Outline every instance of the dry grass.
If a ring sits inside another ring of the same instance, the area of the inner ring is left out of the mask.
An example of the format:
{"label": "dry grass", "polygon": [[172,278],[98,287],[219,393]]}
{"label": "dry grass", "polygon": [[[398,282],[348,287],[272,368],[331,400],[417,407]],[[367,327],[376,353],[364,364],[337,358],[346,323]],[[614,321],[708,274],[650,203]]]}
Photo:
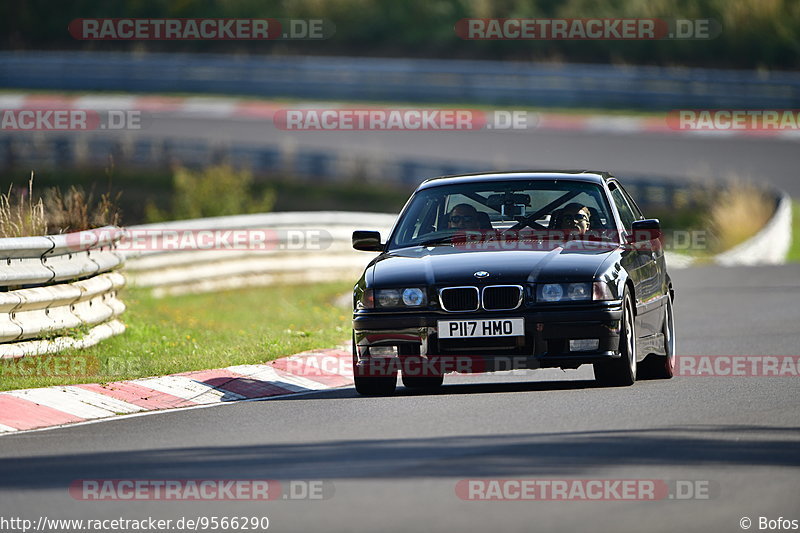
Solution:
{"label": "dry grass", "polygon": [[730,249],[756,234],[767,222],[773,214],[775,209],[775,201],[769,194],[752,184],[740,179],[733,179],[711,201],[706,224],[712,236],[711,245],[713,252],[719,252]]}
{"label": "dry grass", "polygon": [[106,225],[120,225],[119,194],[113,197],[109,194],[103,194],[96,202],[92,193],[87,193],[80,188],[72,187],[65,193],[57,188],[47,189],[43,195],[36,197],[33,188],[34,176],[32,172],[27,188],[18,192],[10,186],[7,193],[0,195],[0,237],[23,237],[80,231]]}
{"label": "dry grass", "polygon": [[119,225],[120,219],[120,213],[117,207],[119,195],[113,198],[107,193],[100,196],[99,200],[95,203],[93,193],[87,193],[82,189],[71,186],[66,193],[54,187],[45,192],[44,204],[49,226],[62,233],[79,231],[107,225]]}
{"label": "dry grass", "polygon": [[31,173],[27,189],[17,192],[13,190],[13,186],[9,186],[8,192],[0,195],[0,237],[18,237],[40,235],[46,235],[48,230],[43,201],[40,197],[34,201],[33,196],[33,173]]}

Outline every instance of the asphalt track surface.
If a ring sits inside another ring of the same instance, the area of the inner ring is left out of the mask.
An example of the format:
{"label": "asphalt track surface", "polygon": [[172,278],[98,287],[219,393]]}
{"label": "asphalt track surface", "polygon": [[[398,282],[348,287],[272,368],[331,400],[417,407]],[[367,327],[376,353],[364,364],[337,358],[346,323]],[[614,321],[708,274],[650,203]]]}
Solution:
{"label": "asphalt track surface", "polygon": [[202,138],[230,144],[267,145],[346,152],[367,158],[424,158],[474,163],[477,170],[502,169],[577,169],[606,170],[624,179],[626,175],[688,178],[700,180],[733,177],[747,179],[781,188],[794,197],[800,197],[800,179],[797,172],[797,154],[800,147],[800,138],[779,138],[698,134],[673,134],[539,130],[450,132],[446,131],[395,132],[309,131],[282,131],[274,127],[270,121],[230,117],[225,119],[174,117],[154,115],[141,131],[107,132],[97,135],[138,135],[173,138]]}
{"label": "asphalt track surface", "polygon": [[[600,388],[594,384],[590,367],[572,371],[546,370],[519,375],[449,376],[439,394],[412,393],[401,387],[393,398],[361,398],[351,389],[135,417],[0,438],[0,516],[67,518],[162,518],[226,516],[269,516],[271,531],[670,531],[741,532],[740,518],[749,517],[757,531],[759,517],[800,519],[800,379],[789,377],[679,377],[664,381],[641,381],[628,388]],[[794,144],[784,141],[717,139],[552,133],[484,134],[483,143],[473,134],[437,135],[436,143],[419,135],[390,138],[371,134],[386,149],[442,156],[498,157],[508,153],[509,162],[529,167],[583,167],[677,175],[704,164],[709,174],[741,165],[797,195],[792,173]],[[800,344],[800,264],[776,267],[740,268],[700,267],[673,271],[679,355],[796,355]],[[324,480],[333,491],[325,500],[254,502],[96,502],[75,500],[67,490],[72,480],[98,479],[241,479]],[[585,501],[464,501],[455,493],[458,480],[495,478],[691,480],[709,484],[710,499],[646,501]],[[186,121],[178,121],[159,133],[174,135],[186,131],[266,143],[270,136],[248,130],[256,125],[223,123],[206,132]],[[313,143],[359,144],[354,134],[307,134]]]}

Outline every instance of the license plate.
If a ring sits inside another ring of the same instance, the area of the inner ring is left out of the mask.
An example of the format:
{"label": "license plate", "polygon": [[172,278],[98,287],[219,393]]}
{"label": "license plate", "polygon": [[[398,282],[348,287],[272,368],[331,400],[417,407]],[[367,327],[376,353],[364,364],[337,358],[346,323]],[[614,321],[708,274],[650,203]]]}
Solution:
{"label": "license plate", "polygon": [[524,318],[509,318],[507,319],[486,319],[464,320],[438,320],[438,326],[439,338],[467,338],[490,337],[524,336]]}

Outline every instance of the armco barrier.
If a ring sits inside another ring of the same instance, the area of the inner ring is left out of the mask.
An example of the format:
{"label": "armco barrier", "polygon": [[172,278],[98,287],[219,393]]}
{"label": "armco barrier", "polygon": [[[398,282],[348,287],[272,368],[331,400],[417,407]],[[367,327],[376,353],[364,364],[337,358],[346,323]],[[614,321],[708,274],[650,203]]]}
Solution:
{"label": "armco barrier", "polygon": [[792,72],[764,72],[712,69],[520,62],[376,58],[250,56],[202,54],[138,54],[95,52],[30,52],[0,52],[0,87],[13,88],[95,91],[213,93],[302,98],[417,102],[466,102],[487,104],[613,108],[661,110],[684,108],[800,108],[800,74]]}
{"label": "armco barrier", "polygon": [[[256,175],[287,175],[316,180],[351,180],[358,178],[371,182],[400,184],[410,188],[416,187],[422,180],[437,176],[486,171],[519,170],[489,163],[467,163],[457,160],[417,158],[394,158],[389,154],[382,156],[368,156],[332,150],[292,149],[286,146],[272,145],[261,146],[240,144],[231,146],[203,139],[168,139],[144,136],[120,138],[97,134],[89,136],[16,133],[12,135],[0,135],[0,167],[59,168],[105,168],[111,158],[120,167],[148,170],[167,169],[176,164],[201,168],[209,165],[225,163],[252,171]],[[690,183],[660,176],[620,176],[641,207],[672,205],[690,205],[693,200],[690,188],[703,188],[702,183]]]}
{"label": "armco barrier", "polygon": [[784,263],[792,242],[792,200],[786,193],[780,193],[777,199],[775,212],[768,223],[753,237],[729,250],[715,256],[716,263],[725,266],[773,264],[780,264]]}
{"label": "armco barrier", "polygon": [[124,325],[116,319],[126,308],[116,294],[125,284],[125,278],[116,270],[123,266],[124,258],[114,250],[124,231],[114,227],[106,227],[99,231],[47,236],[0,239],[0,359],[55,352],[63,349],[86,347],[124,331]]}
{"label": "armco barrier", "polygon": [[[352,231],[358,229],[378,230],[386,237],[395,220],[395,215],[351,212],[288,212],[219,217],[134,226],[128,228],[129,240],[120,242],[120,253],[126,256],[126,272],[132,286],[153,288],[153,293],[158,296],[197,292],[205,292],[246,286],[355,279],[374,255],[353,250],[351,244]],[[132,242],[137,236],[159,234],[183,235],[206,230],[221,232],[236,229],[264,231],[275,236],[264,249],[183,249],[178,251],[165,249],[138,249]]]}

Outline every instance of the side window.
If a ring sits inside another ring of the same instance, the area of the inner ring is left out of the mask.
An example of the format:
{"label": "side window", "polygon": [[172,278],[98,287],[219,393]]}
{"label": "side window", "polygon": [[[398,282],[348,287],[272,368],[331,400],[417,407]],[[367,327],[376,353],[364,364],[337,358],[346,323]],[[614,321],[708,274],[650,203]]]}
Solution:
{"label": "side window", "polygon": [[401,228],[401,233],[398,234],[397,240],[401,242],[408,241],[430,232],[433,231],[432,225],[435,218],[436,208],[440,202],[435,198],[429,198],[423,203],[419,203],[412,207],[413,211],[409,212],[407,216],[409,220],[414,220],[414,224],[408,224]]}
{"label": "side window", "polygon": [[638,207],[636,203],[625,189],[621,185],[617,185],[624,195],[637,220],[645,219],[642,213]]}
{"label": "side window", "polygon": [[620,188],[612,185],[611,192],[612,199],[620,215],[623,225],[626,230],[630,230],[633,222],[639,218],[634,213],[625,198]]}

